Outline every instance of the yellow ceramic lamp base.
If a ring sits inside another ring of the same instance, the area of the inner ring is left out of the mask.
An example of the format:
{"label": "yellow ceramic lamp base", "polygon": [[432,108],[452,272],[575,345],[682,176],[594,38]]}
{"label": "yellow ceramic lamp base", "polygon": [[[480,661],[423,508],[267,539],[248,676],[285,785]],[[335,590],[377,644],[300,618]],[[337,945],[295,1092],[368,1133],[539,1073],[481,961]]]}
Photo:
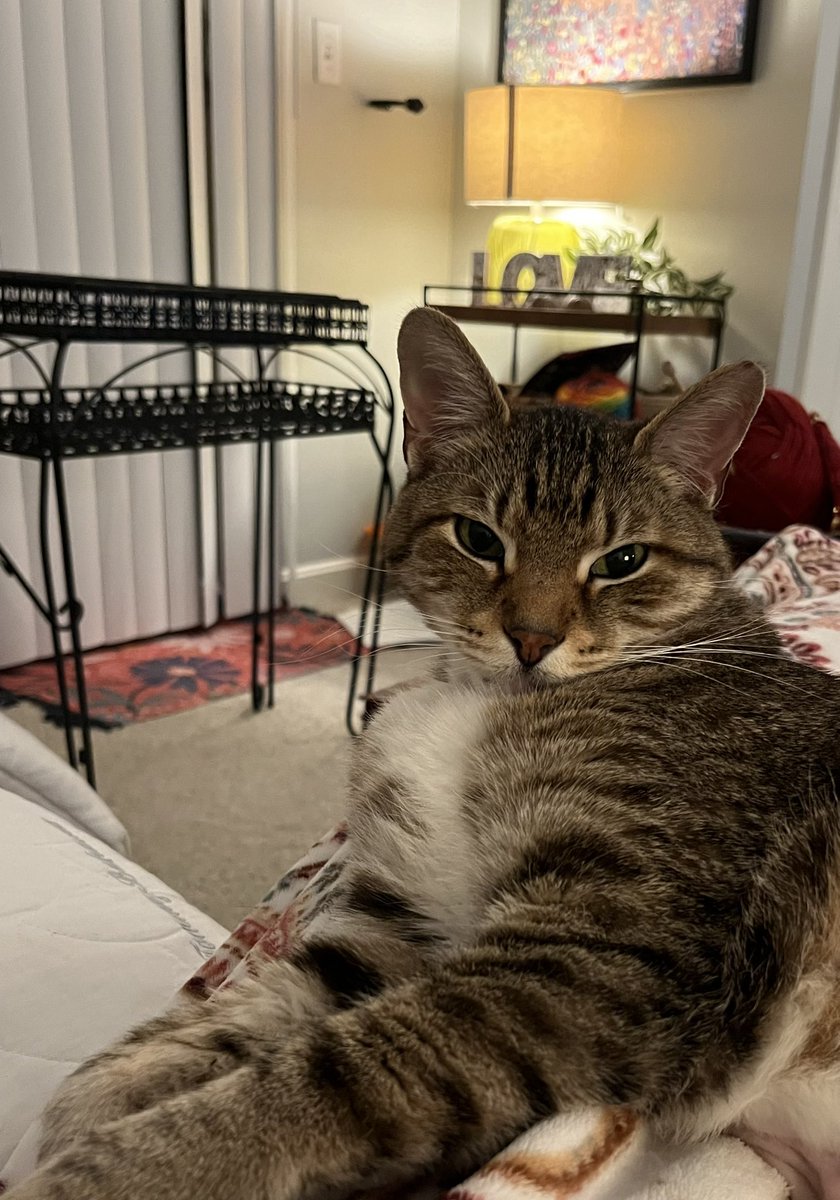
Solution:
{"label": "yellow ceramic lamp base", "polygon": [[[490,303],[499,303],[502,297],[492,289],[500,287],[505,267],[514,256],[521,253],[530,253],[536,255],[557,255],[560,259],[563,282],[568,287],[574,274],[576,253],[580,245],[579,229],[565,221],[554,219],[536,219],[530,216],[516,215],[499,217],[492,223],[487,242],[487,272],[486,283],[491,293],[488,297]],[[528,288],[533,281],[523,277],[521,281],[523,288]]]}

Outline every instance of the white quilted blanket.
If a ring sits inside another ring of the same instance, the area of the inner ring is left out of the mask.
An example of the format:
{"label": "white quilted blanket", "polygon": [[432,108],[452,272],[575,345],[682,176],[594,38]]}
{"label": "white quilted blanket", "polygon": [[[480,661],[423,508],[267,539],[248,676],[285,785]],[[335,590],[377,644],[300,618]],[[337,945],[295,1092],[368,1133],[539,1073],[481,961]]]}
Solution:
{"label": "white quilted blanket", "polygon": [[182,983],[225,937],[225,930],[114,848],[125,844],[124,828],[75,772],[0,714],[0,990],[0,1189],[24,1177],[33,1167],[38,1115],[60,1080],[84,1059],[99,1050],[130,1027],[162,1010]]}

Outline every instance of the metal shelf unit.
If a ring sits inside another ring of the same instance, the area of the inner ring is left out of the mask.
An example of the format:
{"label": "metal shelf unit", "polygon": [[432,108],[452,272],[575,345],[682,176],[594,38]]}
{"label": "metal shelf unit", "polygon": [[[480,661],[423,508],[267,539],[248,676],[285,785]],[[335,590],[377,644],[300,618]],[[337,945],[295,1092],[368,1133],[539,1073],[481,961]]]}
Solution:
{"label": "metal shelf unit", "polygon": [[[379,532],[394,492],[388,465],[394,426],[394,398],[387,375],[367,346],[368,308],[360,302],[327,295],[269,292],[0,271],[0,357],[26,360],[35,380],[30,388],[0,388],[0,452],[40,461],[39,545],[44,578],[43,597],[0,546],[0,567],[18,581],[49,626],[55,660],[68,759],[96,784],[80,627],[84,609],[77,589],[64,474],[65,463],[75,458],[252,442],[255,450],[251,693],[255,711],[275,702],[274,622],[278,599],[276,544],[277,478],[273,444],[283,439],[363,432],[367,434],[376,457],[378,477],[373,526],[347,705],[347,725],[355,733],[361,723],[360,698],[372,692],[384,575],[378,571]],[[100,385],[68,386],[64,379],[70,347],[89,343],[154,346]],[[351,386],[285,381],[272,377],[282,353],[294,353],[319,361]],[[128,385],[124,378],[141,366],[187,354],[190,381]],[[50,552],[50,495],[54,487],[65,599],[62,603]],[[62,637],[69,634],[77,703],[72,703]],[[219,352],[223,347],[249,351],[249,371]],[[264,551],[268,562],[268,603],[263,608],[261,565]],[[202,382],[198,363],[209,358],[215,378]],[[232,378],[219,379],[220,367]]]}
{"label": "metal shelf unit", "polygon": [[[504,325],[512,329],[511,383],[515,383],[518,371],[518,335],[521,328],[572,330],[584,332],[614,331],[625,333],[635,343],[631,398],[635,400],[643,337],[651,335],[663,335],[704,338],[712,342],[711,370],[718,366],[726,314],[725,302],[696,296],[669,295],[644,290],[598,291],[532,289],[525,304],[522,289],[492,288],[481,292],[471,288],[448,285],[425,285],[424,304],[435,308],[459,323]],[[604,301],[625,311],[598,311],[591,306]],[[486,292],[498,295],[501,302],[493,304],[486,302]]]}

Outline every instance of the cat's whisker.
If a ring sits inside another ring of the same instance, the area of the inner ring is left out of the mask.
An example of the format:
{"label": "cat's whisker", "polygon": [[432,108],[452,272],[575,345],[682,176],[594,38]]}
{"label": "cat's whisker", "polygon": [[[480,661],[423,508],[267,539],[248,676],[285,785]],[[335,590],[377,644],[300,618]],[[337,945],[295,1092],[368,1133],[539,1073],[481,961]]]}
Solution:
{"label": "cat's whisker", "polygon": [[[276,666],[289,665],[301,665],[310,664],[329,657],[336,651],[343,650],[349,647],[355,647],[358,638],[351,636],[337,643],[316,654],[309,654],[293,659],[283,659],[282,662],[276,660]],[[363,656],[375,655],[391,649],[387,646],[378,646],[376,650],[366,649]],[[313,649],[322,644],[331,635],[327,635],[311,645]],[[418,642],[416,648],[428,647],[431,643],[425,642]],[[446,653],[442,648],[433,653],[440,655]],[[406,631],[406,637],[417,632],[416,630]]]}
{"label": "cat's whisker", "polygon": [[[402,631],[395,630],[391,631],[396,638],[400,639],[400,646],[427,647],[443,646],[442,642],[438,640],[432,640],[416,636],[416,630]],[[368,648],[367,653],[378,653],[387,651],[393,648],[390,642],[377,645],[376,649]]]}
{"label": "cat's whisker", "polygon": [[758,630],[767,630],[766,619],[762,615],[756,615],[756,620],[727,630],[713,633],[707,636],[685,644],[689,645],[700,644],[710,641],[736,638]]}
{"label": "cat's whisker", "polygon": [[[759,626],[751,625],[724,635],[716,635],[705,638],[698,638],[693,642],[674,643],[663,646],[645,646],[630,648],[626,653],[650,658],[667,654],[693,654],[698,650],[705,654],[747,654],[776,660],[789,658],[780,647],[777,653],[765,648],[757,649],[739,640],[757,630],[766,631],[767,625],[762,622]],[[737,642],[741,643],[736,646],[722,646],[721,642]],[[758,646],[767,648],[767,641],[761,641]]]}
{"label": "cat's whisker", "polygon": [[748,645],[744,645],[733,647],[720,646],[714,642],[707,643],[690,643],[683,645],[653,645],[630,649],[628,653],[632,654],[636,653],[646,657],[670,653],[690,654],[698,650],[707,653],[749,654],[778,659],[786,657],[783,653],[754,648]]}
{"label": "cat's whisker", "polygon": [[[415,658],[415,662],[432,662],[442,660],[451,657],[445,650],[433,651],[427,651],[425,654]],[[425,649],[421,645],[414,647],[403,647],[406,649],[416,650]]]}
{"label": "cat's whisker", "polygon": [[436,616],[420,615],[423,622],[430,630],[441,631],[441,632],[466,633],[466,629],[463,624],[452,619]]}
{"label": "cat's whisker", "polygon": [[[337,560],[344,561],[348,557],[346,553],[342,553],[320,541],[316,544],[327,553],[331,557]],[[364,569],[379,573],[388,574],[388,569],[375,566],[368,566],[366,562],[363,564],[359,562],[360,567],[364,564]]]}
{"label": "cat's whisker", "polygon": [[[686,665],[685,656],[671,656],[660,648],[658,653],[653,652],[642,654],[624,655],[611,664],[615,667],[634,666],[644,662],[654,662],[660,664],[666,664],[676,670],[688,672],[735,691],[739,694],[744,694],[743,690],[724,680],[693,669]],[[691,656],[688,661],[695,662],[704,662]]]}
{"label": "cat's whisker", "polygon": [[[775,652],[756,650],[742,647],[736,648],[712,646],[702,648],[704,653],[708,653],[765,658],[777,661],[790,659],[789,655],[783,651]],[[677,653],[689,656],[694,652],[678,650]]]}
{"label": "cat's whisker", "polygon": [[[802,688],[792,683],[789,679],[777,680],[771,675],[761,673],[728,661],[725,665],[726,670],[736,670],[750,675],[761,680],[765,683],[780,687],[786,690],[791,689],[816,700],[820,698],[818,693],[809,689]],[[687,661],[693,663],[701,663],[708,666],[718,666],[723,665],[710,659],[700,658],[693,654],[676,654],[670,655],[666,652],[660,655],[660,661],[666,661],[672,666],[682,665],[674,660],[681,659],[683,664]],[[777,661],[785,656],[779,655]],[[716,678],[716,682],[722,682]]]}
{"label": "cat's whisker", "polygon": [[[682,664],[671,662],[670,665],[675,669],[707,680],[719,686],[725,687],[729,690],[733,691],[738,695],[747,695],[744,689],[738,687],[730,682],[697,670]],[[695,661],[704,661],[702,660],[692,660]]]}
{"label": "cat's whisker", "polygon": [[698,650],[704,654],[712,654],[755,657],[777,661],[790,661],[790,656],[783,649],[776,652],[741,647],[735,648],[712,645],[697,647],[663,646],[642,651],[630,650],[624,655],[628,661],[672,660],[677,657],[684,658],[695,658]]}
{"label": "cat's whisker", "polygon": [[343,650],[356,644],[356,637],[346,639],[341,642],[329,647],[325,650],[314,655],[310,654],[292,659],[291,658],[275,659],[275,667],[306,665],[316,662],[329,657],[337,651]]}
{"label": "cat's whisker", "polygon": [[[316,641],[311,644],[312,648],[316,648],[326,642],[335,635],[335,631],[328,632]],[[348,632],[350,636],[346,641],[341,643],[342,647],[344,645],[354,644],[357,640],[356,635],[349,631]]]}
{"label": "cat's whisker", "polygon": [[[334,583],[329,585],[330,589],[347,595],[363,603],[365,599],[360,593]],[[380,608],[383,606],[371,596],[367,601],[370,608]]]}
{"label": "cat's whisker", "polygon": [[[695,648],[705,648],[719,643],[738,640],[755,632],[767,632],[767,627],[765,619],[760,619],[754,623],[738,627],[725,633],[715,634],[688,642],[671,644],[667,646],[659,646],[658,649],[679,650],[687,650]],[[658,648],[654,645],[639,647],[644,650],[654,650]]]}
{"label": "cat's whisker", "polygon": [[464,627],[455,622],[447,622],[441,621],[439,622],[425,621],[426,626],[430,631],[435,632],[449,634],[460,634],[466,632]]}

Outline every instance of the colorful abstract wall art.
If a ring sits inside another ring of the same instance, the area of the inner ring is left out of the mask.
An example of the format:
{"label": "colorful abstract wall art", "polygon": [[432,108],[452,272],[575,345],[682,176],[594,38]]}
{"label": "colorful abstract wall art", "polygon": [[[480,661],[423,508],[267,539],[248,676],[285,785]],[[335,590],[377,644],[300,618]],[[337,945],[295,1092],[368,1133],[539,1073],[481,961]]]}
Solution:
{"label": "colorful abstract wall art", "polygon": [[758,0],[502,0],[502,22],[500,42],[500,82],[516,85],[623,85],[627,87],[664,87],[749,81],[752,75]]}

